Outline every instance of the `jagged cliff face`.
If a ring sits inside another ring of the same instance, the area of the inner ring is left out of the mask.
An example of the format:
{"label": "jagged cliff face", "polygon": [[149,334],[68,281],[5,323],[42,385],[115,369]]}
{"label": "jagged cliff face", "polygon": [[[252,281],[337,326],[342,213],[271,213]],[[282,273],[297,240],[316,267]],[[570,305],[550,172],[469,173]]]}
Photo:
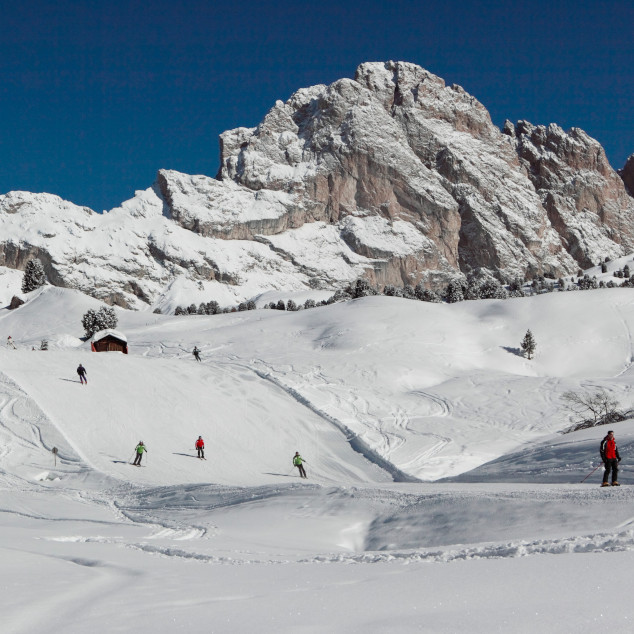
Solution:
{"label": "jagged cliff face", "polygon": [[629,156],[623,169],[619,171],[621,177],[630,196],[634,196],[634,154]]}
{"label": "jagged cliff face", "polygon": [[544,126],[534,126],[522,120],[512,129],[507,123],[505,130],[514,140],[520,160],[537,192],[550,222],[562,238],[562,244],[581,266],[589,267],[601,260],[604,255],[611,255],[617,244],[630,251],[634,242],[634,229],[633,216],[634,202],[627,192],[623,181],[611,167],[600,144],[580,129],[574,128],[567,133],[555,124]]}
{"label": "jagged cliff face", "polygon": [[[386,257],[381,281],[407,283],[444,278],[448,271],[466,273],[484,266],[505,277],[541,273],[566,274],[606,256],[615,257],[633,246],[632,224],[634,205],[617,174],[611,169],[599,144],[577,129],[568,134],[551,125],[547,130],[523,122],[502,132],[493,124],[485,107],[458,86],[447,87],[441,79],[410,63],[370,63],[359,66],[355,78],[299,91],[286,103],[278,102],[258,128],[233,130],[222,135],[220,176],[256,190],[284,191],[295,194],[306,212],[301,222],[316,218],[336,223],[349,216],[361,220],[374,217],[407,222],[432,242],[424,252],[411,251],[405,259],[365,243],[362,235],[347,234],[346,240],[353,250],[368,257]],[[549,172],[550,178],[535,178]]]}
{"label": "jagged cliff face", "polygon": [[268,290],[334,289],[362,274],[377,283],[443,285],[451,278],[485,267],[502,279],[546,273],[562,275],[634,249],[633,157],[619,175],[610,167],[600,145],[580,130],[506,123],[502,132],[493,124],[485,107],[458,86],[447,87],[443,80],[413,64],[388,62],[362,64],[352,79],[299,90],[285,103],[278,101],[257,128],[230,130],[221,135],[221,164],[217,179],[161,170],[154,186],[104,216],[49,196],[16,192],[0,197],[0,265],[21,269],[32,256],[42,259],[51,283],[74,287],[112,303],[134,307],[151,304],[172,310],[175,304],[217,299],[222,304],[234,303]]}

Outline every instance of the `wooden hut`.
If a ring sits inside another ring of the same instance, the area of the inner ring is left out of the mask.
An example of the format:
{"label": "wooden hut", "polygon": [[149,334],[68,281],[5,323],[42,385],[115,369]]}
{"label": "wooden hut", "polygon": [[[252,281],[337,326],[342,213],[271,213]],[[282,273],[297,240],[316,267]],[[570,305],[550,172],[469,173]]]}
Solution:
{"label": "wooden hut", "polygon": [[95,352],[103,352],[114,351],[126,354],[128,353],[127,339],[121,332],[111,329],[105,329],[95,333],[91,339],[91,350]]}

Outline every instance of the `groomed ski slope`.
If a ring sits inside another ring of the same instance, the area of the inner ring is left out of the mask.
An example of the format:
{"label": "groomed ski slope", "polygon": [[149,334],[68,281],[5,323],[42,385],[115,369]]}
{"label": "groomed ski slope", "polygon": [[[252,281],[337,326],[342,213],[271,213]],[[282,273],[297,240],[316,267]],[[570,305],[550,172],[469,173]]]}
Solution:
{"label": "groomed ski slope", "polygon": [[[68,417],[71,435],[79,433],[91,392],[99,390],[103,406],[90,411],[98,430],[107,425],[135,431],[130,438],[90,444],[89,454],[107,444],[119,459],[130,454],[117,444],[130,446],[142,439],[148,444],[167,442],[152,453],[168,458],[170,447],[191,447],[196,437],[209,429],[211,443],[231,455],[217,476],[236,482],[252,482],[233,452],[253,441],[262,454],[299,449],[309,461],[324,443],[292,446],[292,434],[312,434],[315,428],[335,432],[358,453],[388,472],[391,479],[424,481],[456,476],[533,441],[568,427],[571,422],[560,401],[564,391],[605,387],[626,410],[634,407],[630,389],[634,308],[630,288],[559,294],[503,301],[487,300],[453,305],[424,303],[394,298],[375,297],[293,313],[264,310],[213,316],[174,317],[120,311],[119,327],[130,341],[130,355],[105,359],[91,353],[79,339],[81,314],[95,302],[65,289],[48,289],[30,302],[0,319],[0,342],[11,334],[25,353],[47,336],[51,350],[46,360],[13,354],[2,365],[56,420]],[[72,383],[79,360],[89,369],[89,386],[76,416],[67,399],[78,395]],[[529,327],[537,340],[537,357],[529,361],[520,354],[519,343]],[[190,353],[197,344],[204,362],[197,364]],[[265,454],[255,459],[274,471]],[[287,441],[281,428],[294,429]],[[278,463],[282,453],[275,453],[272,462]],[[327,468],[315,470],[330,478]],[[147,427],[159,424],[158,434]],[[174,432],[162,433],[169,424]],[[252,474],[263,473],[256,465]]]}
{"label": "groomed ski slope", "polygon": [[[245,368],[207,364],[193,365],[190,361],[117,354],[86,354],[58,350],[48,355],[18,351],[6,362],[4,371],[36,402],[63,437],[60,458],[76,456],[89,467],[103,474],[119,479],[151,484],[180,484],[203,481],[243,485],[278,481],[292,472],[291,457],[295,450],[310,446],[310,466],[324,482],[387,480],[391,478],[352,450],[341,432],[279,389]],[[130,471],[134,448],[141,439],[149,449],[143,461],[147,469]],[[194,443],[200,434],[206,441],[206,465],[196,458]],[[80,359],[88,369],[88,385],[81,386],[75,369]],[[37,366],[30,362],[35,355]]]}
{"label": "groomed ski slope", "polygon": [[[634,493],[629,485],[634,463],[634,422],[614,425],[623,457],[622,488],[599,489],[600,469],[582,485],[578,482],[598,464],[597,448],[605,427],[561,436],[570,422],[559,397],[568,389],[607,388],[624,409],[631,408],[633,292],[625,289],[548,295],[518,300],[469,302],[448,306],[377,297],[295,313],[262,310],[206,317],[175,317],[118,311],[120,329],[129,338],[130,354],[95,354],[79,339],[81,314],[99,303],[71,290],[47,288],[34,292],[18,311],[0,311],[0,343],[10,334],[19,350],[0,349],[0,525],[3,592],[0,602],[6,632],[92,631],[191,632],[497,632],[591,632],[599,626],[628,630],[633,618],[627,584],[634,559]],[[529,326],[537,338],[537,356],[530,362],[518,354],[519,342]],[[297,478],[290,461],[296,449],[307,459],[308,482]],[[143,469],[128,464],[139,439],[150,449]],[[197,460],[193,446],[199,434],[205,437],[207,461]],[[75,369],[80,360],[88,369],[88,386],[80,386]],[[49,352],[33,351],[44,337],[49,341]],[[202,364],[190,354],[194,344],[202,350]],[[59,448],[57,465],[50,449]]]}

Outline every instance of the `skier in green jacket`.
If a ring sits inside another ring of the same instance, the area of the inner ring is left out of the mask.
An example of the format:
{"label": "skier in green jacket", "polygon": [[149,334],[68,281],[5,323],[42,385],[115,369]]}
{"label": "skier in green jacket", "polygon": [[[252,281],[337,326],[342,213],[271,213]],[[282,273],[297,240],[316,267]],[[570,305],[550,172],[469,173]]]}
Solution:
{"label": "skier in green jacket", "polygon": [[297,467],[302,478],[307,478],[306,472],[303,465],[303,462],[307,462],[300,456],[299,452],[296,452],[295,456],[293,458],[293,465]]}
{"label": "skier in green jacket", "polygon": [[136,455],[133,465],[137,466],[141,466],[141,462],[142,456],[144,452],[147,452],[147,449],[144,444],[141,440],[135,449]]}

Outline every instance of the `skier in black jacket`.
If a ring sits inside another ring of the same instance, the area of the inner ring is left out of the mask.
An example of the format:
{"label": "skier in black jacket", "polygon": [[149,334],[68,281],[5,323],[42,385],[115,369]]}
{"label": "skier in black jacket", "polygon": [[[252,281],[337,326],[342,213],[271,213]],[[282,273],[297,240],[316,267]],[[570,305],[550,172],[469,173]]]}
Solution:
{"label": "skier in black jacket", "polygon": [[621,460],[614,436],[614,432],[610,430],[602,441],[600,447],[600,454],[605,466],[605,470],[603,478],[602,486],[609,486],[608,482],[610,471],[612,472],[612,486],[619,486],[618,479],[618,464]]}
{"label": "skier in black jacket", "polygon": [[80,363],[77,369],[77,374],[79,375],[80,381],[83,384],[87,384],[86,370],[81,363]]}

